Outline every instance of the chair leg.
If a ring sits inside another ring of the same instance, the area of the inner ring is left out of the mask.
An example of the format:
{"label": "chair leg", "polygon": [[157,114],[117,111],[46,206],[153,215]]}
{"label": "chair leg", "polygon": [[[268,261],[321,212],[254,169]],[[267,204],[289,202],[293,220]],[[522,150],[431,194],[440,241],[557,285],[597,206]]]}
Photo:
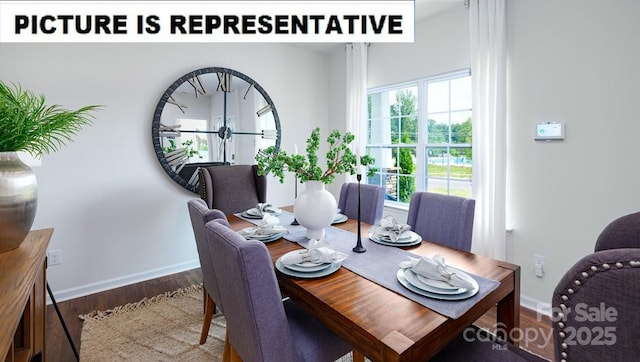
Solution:
{"label": "chair leg", "polygon": [[223,353],[223,362],[230,362],[231,360],[231,346],[229,342],[228,332],[226,332],[225,335],[225,339]]}
{"label": "chair leg", "polygon": [[223,354],[223,362],[242,362],[241,358],[235,349],[230,343],[229,341],[228,332],[226,332],[225,338],[225,342]]}
{"label": "chair leg", "polygon": [[215,303],[207,292],[205,299],[205,308],[204,319],[200,339],[199,343],[202,345],[206,342],[208,335],[213,315],[215,311]]}
{"label": "chair leg", "polygon": [[354,349],[352,354],[352,358],[353,362],[364,362],[365,360],[365,359],[364,355],[360,352]]}

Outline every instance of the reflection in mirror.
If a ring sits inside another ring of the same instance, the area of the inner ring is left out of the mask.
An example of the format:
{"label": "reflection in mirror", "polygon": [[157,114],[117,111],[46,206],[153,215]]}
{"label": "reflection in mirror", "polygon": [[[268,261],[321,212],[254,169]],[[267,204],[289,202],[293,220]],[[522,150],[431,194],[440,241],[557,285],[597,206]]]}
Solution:
{"label": "reflection in mirror", "polygon": [[164,93],[156,107],[152,128],[152,138],[156,154],[162,166],[172,179],[190,191],[198,193],[198,168],[212,165],[253,164],[255,155],[259,150],[271,146],[279,148],[281,134],[279,118],[275,106],[268,95],[261,86],[244,74],[227,68],[212,67],[197,70],[185,75],[172,84]]}

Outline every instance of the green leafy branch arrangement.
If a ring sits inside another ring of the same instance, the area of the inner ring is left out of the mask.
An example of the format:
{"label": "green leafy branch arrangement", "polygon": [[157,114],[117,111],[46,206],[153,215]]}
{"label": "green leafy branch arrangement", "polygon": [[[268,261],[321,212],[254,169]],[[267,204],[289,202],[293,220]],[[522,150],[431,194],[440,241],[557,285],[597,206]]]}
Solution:
{"label": "green leafy branch arrangement", "polygon": [[56,151],[80,131],[83,126],[91,124],[92,117],[90,112],[102,107],[98,105],[86,106],[74,111],[64,109],[58,105],[46,106],[44,96],[37,96],[29,91],[24,91],[17,85],[10,87],[0,81],[0,152],[25,151],[36,157],[42,156],[42,154]]}
{"label": "green leafy branch arrangement", "polygon": [[[343,134],[338,130],[333,130],[326,139],[329,148],[326,154],[326,166],[324,170],[318,164],[318,152],[320,145],[320,129],[315,127],[306,143],[306,155],[298,154],[289,155],[283,150],[276,151],[274,145],[259,151],[255,158],[257,162],[259,175],[265,175],[271,173],[278,177],[281,183],[284,181],[284,171],[294,172],[301,183],[311,180],[320,181],[326,184],[331,184],[336,174],[348,173],[354,175],[357,171],[357,158],[348,145],[354,141],[355,136],[348,132]],[[375,159],[368,155],[360,156],[360,165],[369,166],[374,164]],[[376,173],[377,169],[368,166],[367,176],[372,176]]]}

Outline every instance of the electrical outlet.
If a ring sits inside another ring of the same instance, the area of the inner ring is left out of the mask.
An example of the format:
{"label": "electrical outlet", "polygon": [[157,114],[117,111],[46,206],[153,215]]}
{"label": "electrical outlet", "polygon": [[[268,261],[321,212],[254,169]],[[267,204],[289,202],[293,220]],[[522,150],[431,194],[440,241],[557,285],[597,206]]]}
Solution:
{"label": "electrical outlet", "polygon": [[54,249],[56,250],[51,250],[47,252],[48,260],[48,265],[51,266],[58,265],[62,263],[62,253],[61,249]]}
{"label": "electrical outlet", "polygon": [[537,277],[542,278],[544,275],[544,271],[545,257],[540,255],[534,255],[534,272],[536,276]]}

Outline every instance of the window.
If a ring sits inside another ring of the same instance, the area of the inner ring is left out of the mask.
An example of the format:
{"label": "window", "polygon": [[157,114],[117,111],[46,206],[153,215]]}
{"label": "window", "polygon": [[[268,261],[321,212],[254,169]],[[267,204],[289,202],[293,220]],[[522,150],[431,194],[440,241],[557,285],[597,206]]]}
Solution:
{"label": "window", "polygon": [[469,71],[465,70],[393,86],[370,90],[368,94],[367,153],[376,159],[377,175],[367,178],[367,183],[381,185],[386,188],[386,199],[402,203],[408,203],[413,192],[425,190],[431,192],[471,197],[472,165],[471,77]]}

